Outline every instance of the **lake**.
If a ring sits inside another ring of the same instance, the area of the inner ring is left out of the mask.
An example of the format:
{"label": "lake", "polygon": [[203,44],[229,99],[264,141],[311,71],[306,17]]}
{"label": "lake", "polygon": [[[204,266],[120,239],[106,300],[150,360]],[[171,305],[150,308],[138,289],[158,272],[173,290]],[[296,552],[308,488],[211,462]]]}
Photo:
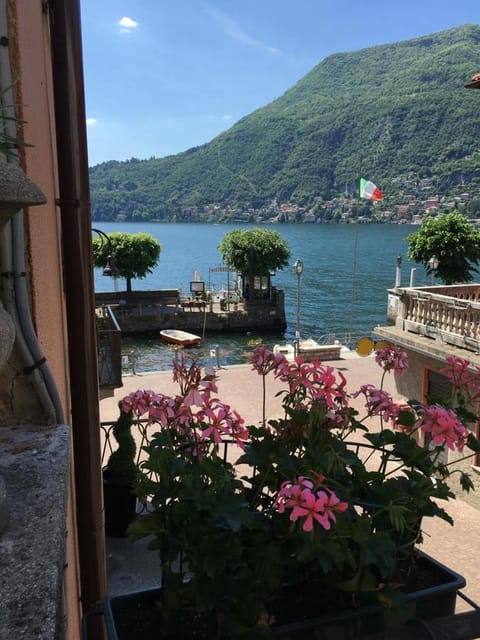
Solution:
{"label": "lake", "polygon": [[[226,335],[207,335],[202,349],[198,352],[203,360],[213,359],[213,347],[219,345],[219,364],[245,363],[250,340],[262,338],[265,344],[272,346],[277,342],[292,341],[295,335],[298,279],[292,267],[296,259],[301,259],[305,267],[300,280],[300,333],[302,338],[312,337],[320,341],[326,334],[335,334],[336,338],[354,348],[359,337],[370,336],[374,327],[385,323],[387,304],[387,289],[395,285],[397,255],[402,257],[402,286],[409,286],[412,269],[416,268],[415,285],[430,283],[423,267],[407,261],[407,236],[418,228],[411,225],[370,224],[362,225],[273,224],[266,227],[279,233],[286,240],[291,252],[290,265],[272,278],[273,285],[285,292],[285,307],[288,326],[284,336]],[[213,270],[223,264],[217,246],[226,233],[237,228],[254,229],[253,225],[227,224],[113,223],[94,223],[95,227],[106,233],[117,231],[151,233],[162,245],[160,260],[155,270],[144,279],[132,281],[132,288],[139,290],[179,288],[189,295],[191,281],[199,278],[205,281],[207,289],[216,290],[233,286],[233,275]],[[171,351],[158,340],[124,340],[124,353],[135,353],[138,371],[164,370],[170,365]],[[125,290],[125,280],[116,280],[103,276],[100,270],[95,270],[95,291]]]}

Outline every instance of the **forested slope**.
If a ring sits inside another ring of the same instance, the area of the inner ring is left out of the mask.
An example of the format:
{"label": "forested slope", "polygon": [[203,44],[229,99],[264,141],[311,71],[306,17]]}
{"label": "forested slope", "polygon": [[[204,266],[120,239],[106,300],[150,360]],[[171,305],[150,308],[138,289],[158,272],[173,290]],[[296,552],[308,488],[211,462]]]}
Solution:
{"label": "forested slope", "polygon": [[480,25],[464,26],[408,41],[374,47],[350,53],[339,53],[326,58],[281,97],[244,118],[209,143],[171,157],[103,163],[89,169],[94,219],[113,220],[121,213],[128,219],[180,219],[183,211],[214,203],[222,206],[259,206],[273,199],[309,204],[316,198],[330,198],[345,191],[355,192],[360,174],[376,180],[393,195],[398,188],[399,176],[413,170],[421,177],[433,177],[438,192],[444,193],[460,181],[468,184],[480,174],[479,138],[480,128],[480,92],[465,90],[463,85],[477,69],[480,58]]}

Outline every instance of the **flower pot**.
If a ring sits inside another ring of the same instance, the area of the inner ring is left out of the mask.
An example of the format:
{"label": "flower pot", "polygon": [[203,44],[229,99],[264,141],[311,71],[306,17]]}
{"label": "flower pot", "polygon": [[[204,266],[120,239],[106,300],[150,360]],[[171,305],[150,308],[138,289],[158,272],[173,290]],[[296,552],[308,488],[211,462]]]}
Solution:
{"label": "flower pot", "polygon": [[112,480],[107,467],[103,471],[104,506],[105,512],[105,527],[106,535],[114,537],[126,537],[128,526],[135,520],[137,499],[133,491],[132,483],[123,483]]}
{"label": "flower pot", "polygon": [[[371,605],[354,609],[341,611],[326,615],[318,615],[318,610],[302,620],[285,622],[280,620],[272,626],[272,638],[279,640],[310,640],[315,637],[324,640],[350,640],[404,625],[408,620],[415,618],[426,620],[453,614],[455,610],[455,603],[457,591],[465,586],[464,578],[421,552],[418,560],[419,572],[423,584],[414,590],[404,594],[400,605],[387,609],[378,605]],[[161,612],[158,605],[161,588],[154,588],[125,595],[107,598],[105,602],[105,615],[109,640],[174,640],[206,640],[213,637],[210,629],[204,633],[195,622],[195,616],[187,615],[186,631],[167,636],[159,634]]]}

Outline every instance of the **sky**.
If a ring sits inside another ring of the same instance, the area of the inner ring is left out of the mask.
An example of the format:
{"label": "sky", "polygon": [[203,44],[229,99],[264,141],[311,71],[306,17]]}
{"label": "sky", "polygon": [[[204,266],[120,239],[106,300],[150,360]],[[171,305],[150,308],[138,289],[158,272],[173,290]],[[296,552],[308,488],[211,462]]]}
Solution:
{"label": "sky", "polygon": [[[106,161],[169,156],[208,142],[242,118],[279,97],[329,55],[413,38],[469,23],[480,24],[480,0],[81,0],[83,49],[89,162],[90,166]],[[472,74],[480,70],[480,60],[472,60]]]}

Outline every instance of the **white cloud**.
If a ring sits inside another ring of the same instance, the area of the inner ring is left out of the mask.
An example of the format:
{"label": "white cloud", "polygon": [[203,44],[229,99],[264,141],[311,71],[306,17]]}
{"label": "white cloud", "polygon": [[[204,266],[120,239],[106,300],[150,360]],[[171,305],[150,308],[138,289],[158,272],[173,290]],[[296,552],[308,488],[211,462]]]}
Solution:
{"label": "white cloud", "polygon": [[98,121],[94,118],[88,118],[87,117],[86,122],[87,127],[95,127],[97,122]]}
{"label": "white cloud", "polygon": [[229,121],[233,119],[233,116],[229,114],[220,115],[216,114],[210,113],[207,116],[209,120],[213,120],[217,121],[221,120],[222,121]]}
{"label": "white cloud", "polygon": [[274,55],[280,55],[281,51],[277,48],[268,45],[246,33],[235,21],[223,12],[211,6],[210,5],[209,11],[212,16],[226,35],[249,47],[260,49]]}
{"label": "white cloud", "polygon": [[125,16],[118,21],[118,23],[121,27],[120,31],[124,33],[129,33],[134,29],[138,27],[138,22],[129,17]]}

